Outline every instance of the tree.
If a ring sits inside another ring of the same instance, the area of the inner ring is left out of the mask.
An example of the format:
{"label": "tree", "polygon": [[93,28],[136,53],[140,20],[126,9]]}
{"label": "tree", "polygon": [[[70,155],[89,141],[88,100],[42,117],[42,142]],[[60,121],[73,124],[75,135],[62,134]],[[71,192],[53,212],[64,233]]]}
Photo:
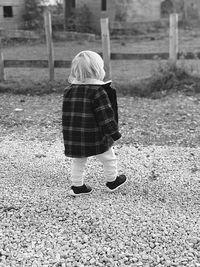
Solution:
{"label": "tree", "polygon": [[73,31],[91,33],[89,32],[94,32],[94,30],[91,25],[91,12],[87,5],[86,4],[82,4],[84,5],[80,6],[73,11],[71,12],[71,16],[68,18],[67,23],[65,30]]}
{"label": "tree", "polygon": [[72,14],[72,0],[63,0],[64,17],[64,25],[65,31],[68,25],[68,21]]}
{"label": "tree", "polygon": [[174,6],[172,0],[166,0],[162,2],[161,5],[161,16],[164,17],[168,17],[169,15],[170,14],[174,12]]}
{"label": "tree", "polygon": [[41,25],[43,25],[43,8],[40,0],[25,0],[25,2],[23,14],[22,16],[24,21],[24,28],[26,29],[33,30],[41,28]]}

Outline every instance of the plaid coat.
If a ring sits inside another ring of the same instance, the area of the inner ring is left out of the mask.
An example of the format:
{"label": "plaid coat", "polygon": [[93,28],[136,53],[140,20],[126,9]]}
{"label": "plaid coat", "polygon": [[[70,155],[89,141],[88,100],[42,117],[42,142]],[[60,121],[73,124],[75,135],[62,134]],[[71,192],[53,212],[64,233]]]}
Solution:
{"label": "plaid coat", "polygon": [[77,84],[71,84],[64,92],[62,114],[63,137],[64,139],[65,155],[69,157],[79,158],[83,157],[87,157],[103,153],[109,149],[113,145],[114,141],[118,140],[121,136],[118,130],[118,117],[116,93],[115,89],[111,88],[109,84],[103,85],[89,84],[91,85]]}

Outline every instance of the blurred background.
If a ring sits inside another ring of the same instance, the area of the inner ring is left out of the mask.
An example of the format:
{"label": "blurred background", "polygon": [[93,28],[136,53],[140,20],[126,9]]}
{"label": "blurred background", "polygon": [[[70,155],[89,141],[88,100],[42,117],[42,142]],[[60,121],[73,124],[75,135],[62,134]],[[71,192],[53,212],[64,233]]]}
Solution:
{"label": "blurred background", "polygon": [[[82,50],[93,50],[99,53],[103,53],[102,48],[100,21],[101,18],[109,18],[110,43],[111,53],[116,54],[143,54],[142,59],[129,59],[129,56],[115,60],[111,60],[111,65],[112,79],[117,82],[130,83],[139,79],[145,79],[160,71],[169,58],[162,58],[161,54],[165,53],[169,53],[169,40],[170,33],[169,26],[170,14],[174,13],[178,14],[178,23],[177,36],[178,51],[181,55],[177,61],[180,66],[192,74],[198,76],[200,67],[198,55],[200,48],[200,0],[130,0],[56,0],[52,1],[26,0],[9,0],[11,1],[2,0],[0,4],[1,38],[1,51],[4,60],[48,60],[48,52],[46,42],[44,20],[44,10],[50,11],[51,16],[54,56],[55,60],[67,60],[71,61],[74,56]],[[49,73],[48,68],[33,68],[23,67],[18,68],[9,64],[9,69],[5,63],[5,79],[8,81],[18,81],[24,84],[32,82],[35,83],[49,80]],[[55,81],[65,83],[68,77],[69,68],[55,68]],[[187,52],[193,55],[193,59],[186,59]],[[156,53],[156,57],[151,55]]]}

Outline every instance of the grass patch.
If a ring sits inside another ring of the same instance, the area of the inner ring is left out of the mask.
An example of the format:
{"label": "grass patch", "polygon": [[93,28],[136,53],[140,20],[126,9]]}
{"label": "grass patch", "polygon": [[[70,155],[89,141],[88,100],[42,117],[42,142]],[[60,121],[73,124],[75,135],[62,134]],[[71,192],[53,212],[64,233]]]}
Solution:
{"label": "grass patch", "polygon": [[[187,94],[193,94],[200,93],[200,77],[192,75],[191,73],[184,65],[176,66],[168,62],[163,63],[159,62],[157,67],[154,71],[152,75],[147,78],[143,78],[129,81],[121,81],[113,82],[116,88],[119,95],[124,96],[133,96],[151,98],[160,98],[174,92],[180,91]],[[22,79],[18,81],[7,81],[0,83],[0,93],[4,93],[7,92],[15,94],[34,95],[41,95],[55,93],[62,93],[64,89],[67,85],[66,80],[50,82],[46,80],[47,81],[29,81]]]}
{"label": "grass patch", "polygon": [[44,82],[23,81],[6,81],[0,83],[0,93],[10,93],[14,94],[31,95],[41,95],[55,93],[59,93],[63,92],[63,91],[66,86],[66,82],[62,81],[62,82],[55,81],[57,82],[43,81]]}

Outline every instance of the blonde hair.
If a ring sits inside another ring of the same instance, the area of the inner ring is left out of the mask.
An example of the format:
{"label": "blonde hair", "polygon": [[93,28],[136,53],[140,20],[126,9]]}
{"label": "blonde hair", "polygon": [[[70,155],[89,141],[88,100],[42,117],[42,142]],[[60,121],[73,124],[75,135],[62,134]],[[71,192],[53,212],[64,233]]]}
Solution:
{"label": "blonde hair", "polygon": [[76,55],[72,61],[71,70],[68,81],[72,84],[74,80],[81,82],[83,82],[88,78],[90,78],[99,80],[103,80],[105,75],[104,67],[104,63],[103,60],[100,55],[95,52],[87,50],[86,51],[82,51]]}

